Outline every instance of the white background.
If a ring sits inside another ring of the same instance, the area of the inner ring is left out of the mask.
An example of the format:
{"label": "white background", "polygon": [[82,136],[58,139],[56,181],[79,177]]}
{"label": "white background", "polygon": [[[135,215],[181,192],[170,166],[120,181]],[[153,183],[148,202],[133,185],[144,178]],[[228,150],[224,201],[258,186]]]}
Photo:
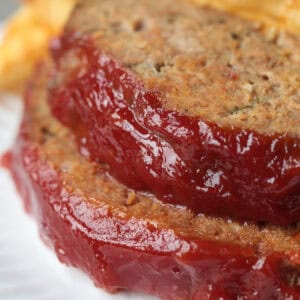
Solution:
{"label": "white background", "polygon": [[0,23],[1,21],[1,20],[7,17],[7,15],[11,14],[13,11],[18,5],[18,0],[0,0]]}

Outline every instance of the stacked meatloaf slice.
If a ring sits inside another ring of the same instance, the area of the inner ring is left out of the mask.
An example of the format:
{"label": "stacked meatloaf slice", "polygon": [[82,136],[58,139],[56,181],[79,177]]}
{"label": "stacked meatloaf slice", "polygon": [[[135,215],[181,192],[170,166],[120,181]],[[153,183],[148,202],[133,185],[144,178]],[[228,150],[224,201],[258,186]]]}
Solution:
{"label": "stacked meatloaf slice", "polygon": [[52,58],[39,68],[26,96],[26,108],[19,136],[10,156],[10,168],[28,210],[37,218],[42,236],[55,250],[61,261],[82,269],[100,286],[112,292],[127,289],[156,295],[166,299],[300,299],[300,240],[298,223],[300,219],[300,109],[298,88],[300,80],[300,38],[286,33],[277,33],[262,26],[222,12],[196,6],[188,1],[87,0],[79,2],[62,37],[52,42]]}
{"label": "stacked meatloaf slice", "polygon": [[53,114],[78,137],[77,142],[84,155],[93,160],[107,163],[111,174],[121,182],[134,189],[148,191],[164,202],[187,206],[195,212],[247,221],[266,222],[282,225],[297,223],[300,219],[300,106],[299,102],[300,62],[300,37],[273,34],[255,24],[209,9],[198,8],[183,1],[176,1],[176,6],[169,1],[156,2],[146,1],[125,1],[120,8],[118,1],[83,1],[78,7],[63,36],[54,46],[52,51],[54,64],[49,101]]}

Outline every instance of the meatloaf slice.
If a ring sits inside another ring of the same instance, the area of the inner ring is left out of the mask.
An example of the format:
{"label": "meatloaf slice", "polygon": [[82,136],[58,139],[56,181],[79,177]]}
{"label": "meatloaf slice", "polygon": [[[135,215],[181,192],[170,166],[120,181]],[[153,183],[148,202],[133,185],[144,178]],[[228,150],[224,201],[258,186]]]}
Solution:
{"label": "meatloaf slice", "polygon": [[114,177],[133,189],[151,192],[162,201],[187,206],[195,212],[241,220],[287,225],[300,222],[300,107],[299,103],[300,61],[300,37],[279,33],[270,37],[270,31],[262,26],[216,10],[199,7],[187,1],[173,0],[149,1],[123,0],[121,6],[118,0],[89,0],[79,2],[62,38],[53,43],[52,59],[55,66],[50,83],[49,101],[53,114],[76,134],[81,153],[96,161],[106,163]]}
{"label": "meatloaf slice", "polygon": [[[119,0],[81,0],[67,25],[68,31],[76,32],[80,36],[92,36],[97,48],[116,59],[135,74],[148,90],[158,90],[163,96],[163,105],[167,108],[178,111],[190,116],[200,117],[226,127],[236,127],[253,130],[260,133],[286,133],[300,138],[300,102],[299,98],[300,78],[300,37],[272,28],[265,27],[258,22],[247,21],[237,16],[210,8],[197,5],[192,1],[172,0],[153,1],[149,0],[124,0],[121,5]],[[73,57],[72,65],[65,63],[67,70],[83,62]]]}
{"label": "meatloaf slice", "polygon": [[77,151],[74,135],[51,116],[47,102],[48,67],[40,69],[27,94],[25,114],[18,138],[10,154],[10,169],[28,210],[37,220],[42,237],[55,251],[62,262],[82,269],[92,278],[97,286],[103,287],[111,292],[126,289],[143,292],[159,296],[164,299],[298,299],[300,291],[300,237],[299,230],[295,227],[280,228],[267,225],[258,226],[233,222],[222,219],[194,215],[191,211],[170,205],[163,204],[154,197],[141,192],[136,192],[119,183],[108,174],[106,165],[89,161]]}

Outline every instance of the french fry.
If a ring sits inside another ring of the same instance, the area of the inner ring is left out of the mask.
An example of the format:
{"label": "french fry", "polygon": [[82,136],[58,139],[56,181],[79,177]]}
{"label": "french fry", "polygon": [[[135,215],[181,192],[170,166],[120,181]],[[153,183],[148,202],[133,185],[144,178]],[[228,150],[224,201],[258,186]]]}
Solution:
{"label": "french fry", "polygon": [[258,20],[262,21],[270,25],[283,28],[296,33],[300,33],[300,0],[276,0],[278,1],[270,0],[203,0],[193,0],[197,3],[202,4],[206,4],[224,10],[238,14],[247,18]]}
{"label": "french fry", "polygon": [[6,28],[0,47],[0,90],[20,90],[31,74],[34,66],[38,60],[42,59],[47,53],[48,43],[51,38],[59,34],[68,17],[71,10],[76,0],[32,0],[26,2],[15,14],[11,19]]}

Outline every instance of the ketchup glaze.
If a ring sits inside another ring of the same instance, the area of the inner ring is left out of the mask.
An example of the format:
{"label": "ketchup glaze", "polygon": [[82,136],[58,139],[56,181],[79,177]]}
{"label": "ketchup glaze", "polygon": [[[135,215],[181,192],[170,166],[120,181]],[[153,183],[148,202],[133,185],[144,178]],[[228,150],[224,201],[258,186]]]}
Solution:
{"label": "ketchup glaze", "polygon": [[[190,117],[175,111],[165,109],[162,104],[164,96],[159,91],[149,90],[124,66],[97,48],[89,38],[77,36],[68,32],[52,46],[52,55],[55,65],[51,82],[49,102],[54,116],[75,133],[80,151],[90,159],[106,163],[109,167],[109,172],[121,182],[134,189],[152,192],[157,198],[164,202],[185,206],[198,213],[231,218],[243,221],[268,222],[279,225],[285,225],[300,222],[300,139],[291,137],[286,134],[273,134],[265,135],[249,130],[234,128],[224,128],[196,117]],[[82,65],[68,73],[63,80],[57,82],[56,78],[63,73],[63,61],[68,53],[74,53],[78,60],[82,61]]]}
{"label": "ketchup glaze", "polygon": [[291,279],[299,278],[299,254],[273,252],[260,257],[252,247],[244,247],[219,241],[213,241],[177,234],[170,228],[160,228],[149,220],[137,219],[133,217],[118,215],[118,211],[106,206],[96,205],[88,198],[71,190],[60,173],[42,156],[36,143],[30,140],[28,119],[23,122],[20,134],[12,151],[6,158],[10,160],[6,164],[10,169],[18,189],[25,202],[26,209],[36,218],[42,238],[56,253],[61,262],[81,269],[91,277],[96,285],[110,292],[129,290],[151,294],[167,300],[178,299],[188,300],[221,299],[227,300],[287,299],[295,300],[300,299],[300,284]]}

